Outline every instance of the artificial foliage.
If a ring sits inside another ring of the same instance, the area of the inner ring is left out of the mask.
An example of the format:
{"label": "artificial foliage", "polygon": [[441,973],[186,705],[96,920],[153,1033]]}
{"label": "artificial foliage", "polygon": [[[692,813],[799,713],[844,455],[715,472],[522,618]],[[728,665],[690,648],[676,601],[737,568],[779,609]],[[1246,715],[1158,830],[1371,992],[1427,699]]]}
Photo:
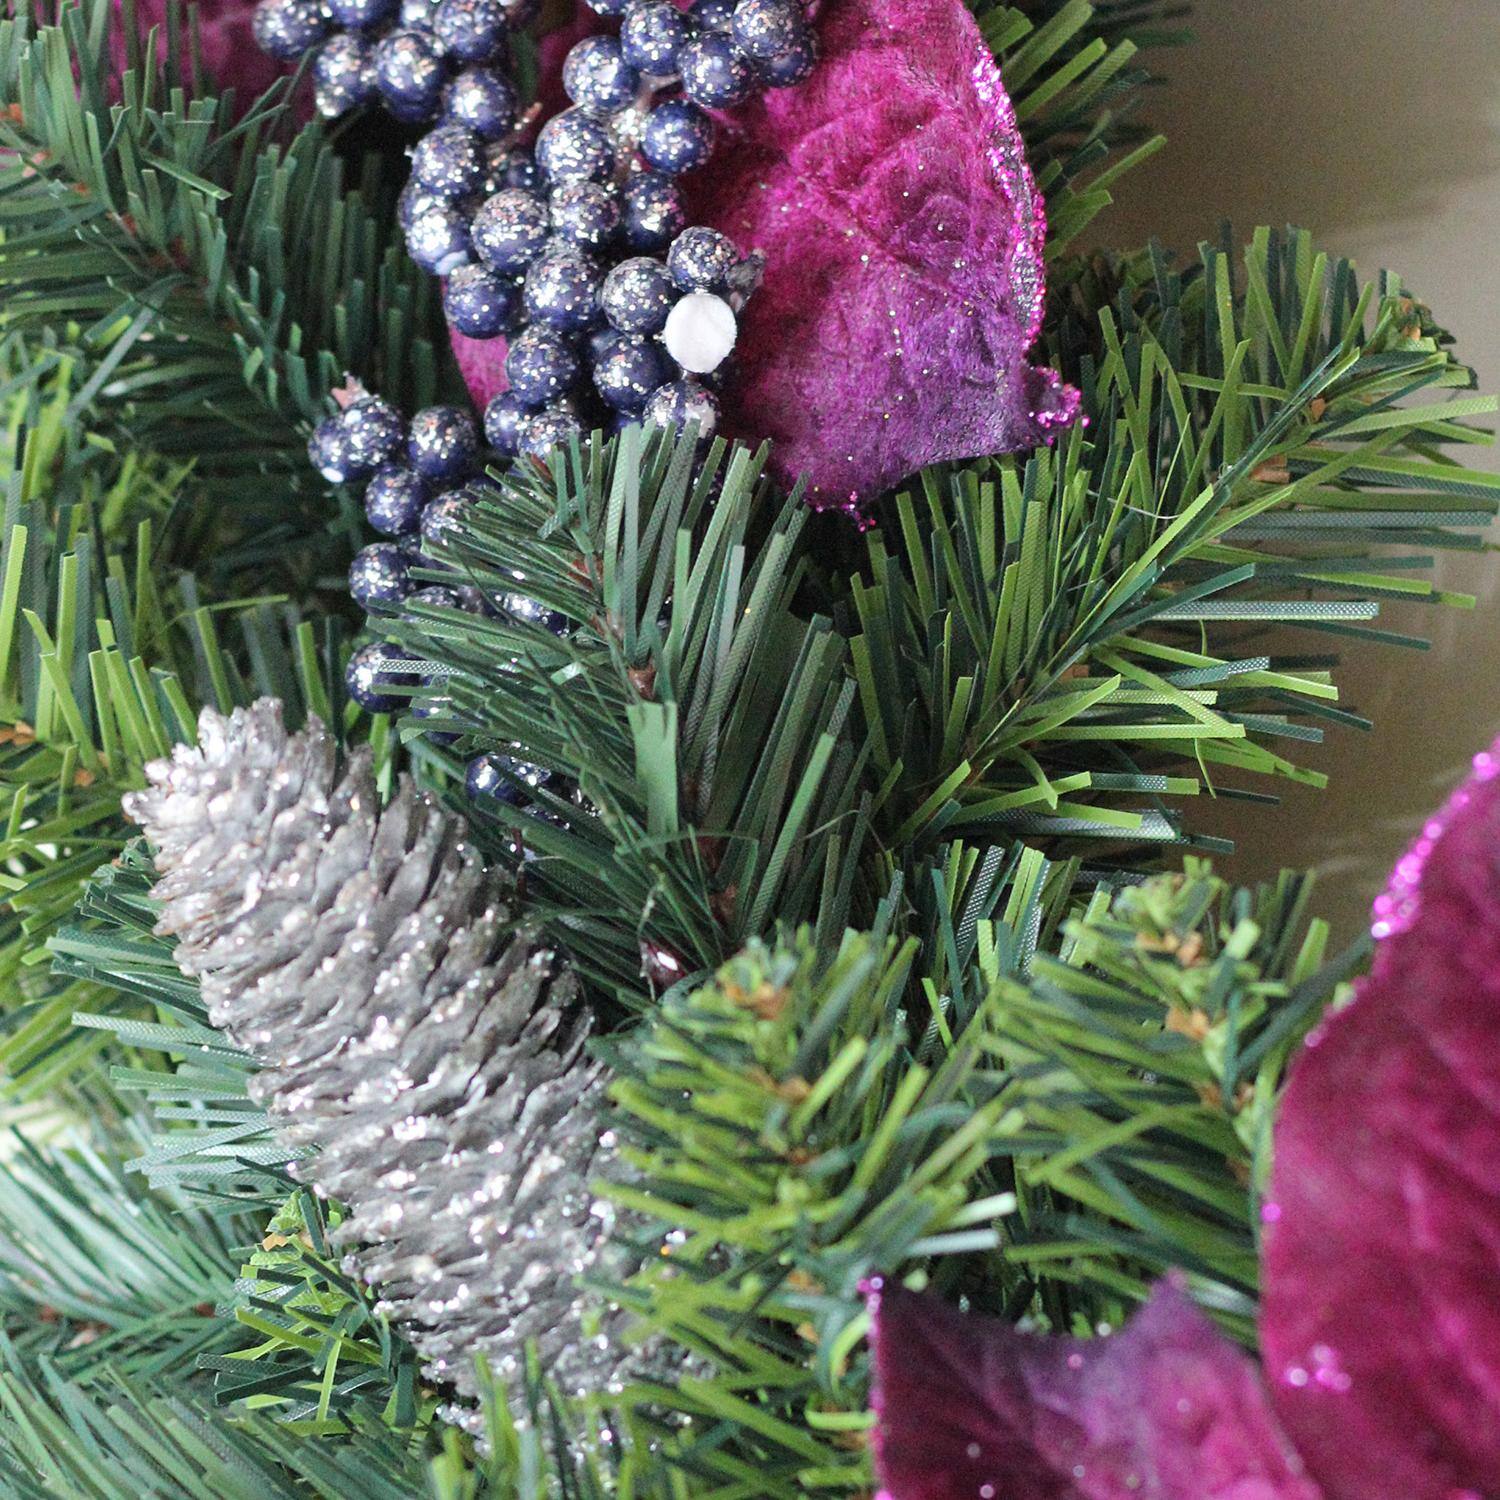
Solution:
{"label": "artificial foliage", "polygon": [[[904,3],[972,45],[1034,203],[1047,296],[1000,371],[1078,396],[1041,445],[1001,438],[864,451],[857,520],[814,512],[815,467],[897,387],[817,375],[818,339],[777,336],[767,307],[837,323],[859,259],[928,226],[926,209],[824,245],[807,219],[779,230],[742,330],[758,381],[794,367],[774,433],[729,384],[734,439],[650,422],[596,430],[575,411],[529,454],[474,461],[432,533],[395,542],[404,586],[358,616],[345,571],[372,539],[357,490],[308,466],[308,439],[365,395],[402,415],[492,396],[499,363],[409,253],[408,151],[423,134],[371,109],[308,122],[315,81],[220,46],[234,8],[50,2],[0,19],[0,884],[0,1092],[12,1140],[0,1156],[0,1490],[30,1498],[720,1500],[942,1493],[934,1466],[883,1467],[882,1401],[943,1393],[909,1374],[986,1337],[1090,1411],[1148,1426],[1176,1389],[1155,1365],[1133,1386],[1133,1350],[1194,1360],[1203,1399],[1252,1416],[1269,1464],[1289,1453],[1250,1397],[1293,1356],[1272,1325],[1297,1303],[1277,1214],[1301,1206],[1285,1175],[1343,1161],[1343,1117],[1296,1116],[1305,1040],[1373,1026],[1396,1078],[1410,1041],[1389,956],[1346,1014],[1370,947],[1333,952],[1309,875],[1243,884],[1228,845],[1201,832],[1204,799],[1239,797],[1274,821],[1283,784],[1321,785],[1302,747],[1374,728],[1341,698],[1337,652],[1423,648],[1380,621],[1386,600],[1468,607],[1431,580],[1439,550],[1483,548],[1500,481],[1464,463],[1493,408],[1421,291],[1287,228],[1209,231],[1195,254],[1097,247],[1113,181],[1150,152],[1148,49],[1175,41],[1183,7],[1149,0]],[[862,0],[809,8],[828,71],[723,116],[720,166],[682,179],[684,204],[720,230],[798,205],[795,191],[747,206],[733,188],[769,141],[827,137],[797,99],[859,100],[871,162],[903,158],[879,60],[858,43]],[[397,892],[413,914],[401,963],[312,979],[273,871],[313,870],[351,822],[407,851],[356,883],[337,920],[362,939]],[[382,1249],[394,1223],[472,1250],[469,1188],[485,1193],[526,1155],[533,1233],[423,1296]],[[565,49],[625,5],[514,10],[513,81],[558,109]],[[489,1048],[480,959],[553,953],[517,1048]],[[261,768],[316,743],[304,804],[203,773],[247,725],[263,729]],[[618,1378],[578,1379],[555,1363],[560,1326],[582,1309],[629,1358]],[[1065,1500],[1094,1499],[1047,1434],[1007,1451]],[[167,825],[163,763],[201,771],[190,859]],[[936,339],[917,393],[937,423],[972,397]],[[245,986],[196,951],[208,892],[237,936]],[[577,1256],[544,1226],[585,1204],[605,1254]],[[1271,1390],[1295,1449],[1338,1428]],[[947,56],[923,74],[954,92],[945,141],[977,128]],[[1487,1493],[1457,1440],[1442,1451],[1441,1483]],[[1358,1070],[1339,1079],[1377,1133],[1384,1099]],[[551,1309],[466,1332],[471,1290],[489,1307]],[[1377,1327],[1380,1296],[1424,1297],[1421,1279],[1356,1289]],[[1380,1252],[1405,1271],[1421,1258],[1385,1217]],[[1448,989],[1436,987],[1424,1036],[1449,1046]],[[877,1285],[928,1340],[878,1324]],[[422,969],[467,921],[475,954]],[[990,297],[982,278],[954,272],[946,293]],[[1162,1472],[1129,1493],[1178,1500]],[[318,1118],[287,1133],[297,1089]]]}

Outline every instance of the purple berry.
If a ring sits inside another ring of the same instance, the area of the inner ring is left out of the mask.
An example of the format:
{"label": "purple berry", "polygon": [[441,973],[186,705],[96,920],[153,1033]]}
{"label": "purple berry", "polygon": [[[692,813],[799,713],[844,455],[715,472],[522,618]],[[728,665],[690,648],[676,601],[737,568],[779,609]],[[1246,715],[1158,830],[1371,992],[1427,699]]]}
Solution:
{"label": "purple berry", "polygon": [[445,493],[429,503],[422,514],[420,529],[422,544],[429,549],[438,548],[456,532],[464,515],[473,504],[473,495],[464,488]]}
{"label": "purple berry", "polygon": [[513,146],[502,146],[497,142],[486,148],[487,174],[485,192],[493,195],[507,188],[521,189],[536,197],[546,196],[547,188],[545,177],[535,162],[534,154],[528,148]]}
{"label": "purple berry", "polygon": [[625,61],[640,72],[659,77],[666,77],[676,72],[678,53],[691,37],[692,29],[686,17],[668,0],[646,0],[631,6],[625,17],[620,34],[620,46]]}
{"label": "purple berry", "polygon": [[458,268],[449,278],[443,292],[444,309],[451,326],[471,338],[490,339],[513,332],[518,325],[521,301],[515,282],[478,265],[471,264]]}
{"label": "purple berry", "polygon": [[578,250],[595,252],[601,250],[613,241],[621,226],[622,211],[619,193],[612,186],[585,181],[561,187],[550,196],[549,207],[554,235]]}
{"label": "purple berry", "polygon": [[520,274],[543,252],[549,239],[550,219],[546,204],[523,190],[511,187],[488,199],[473,220],[472,233],[474,248],[487,265],[503,273]]}
{"label": "purple berry", "polygon": [[806,36],[806,24],[795,0],[740,0],[733,15],[733,36],[736,43],[747,56],[757,59],[774,57],[786,53]]}
{"label": "purple berry", "polygon": [[595,360],[592,373],[595,385],[604,399],[614,409],[634,416],[641,412],[652,392],[672,379],[672,369],[657,340],[616,335],[607,351]]}
{"label": "purple berry", "polygon": [[440,0],[432,14],[433,34],[442,50],[454,59],[465,62],[484,62],[494,56],[505,40],[507,28],[506,12],[499,0]]}
{"label": "purple berry", "polygon": [[706,32],[728,35],[732,30],[732,20],[737,0],[695,0],[689,11],[690,18],[701,34]]}
{"label": "purple berry", "polygon": [[368,610],[378,607],[395,608],[414,590],[409,575],[410,560],[402,548],[393,543],[376,543],[362,549],[354,558],[349,571],[349,591],[360,606]]}
{"label": "purple berry", "polygon": [[252,30],[256,43],[273,58],[285,62],[294,62],[328,35],[330,27],[328,17],[319,0],[261,0],[253,13]]}
{"label": "purple berry", "polygon": [[422,409],[411,420],[408,441],[408,454],[413,467],[427,479],[452,479],[467,474],[478,454],[478,439],[472,418],[458,407],[440,405]]}
{"label": "purple berry", "polygon": [[627,243],[638,252],[658,252],[665,250],[686,225],[687,218],[678,187],[670,176],[646,170],[627,178],[624,191],[624,227]]}
{"label": "purple berry", "polygon": [[769,58],[757,59],[755,63],[756,77],[768,87],[777,88],[794,87],[806,81],[815,70],[818,58],[818,51],[815,38],[809,30],[801,40],[786,51]]}
{"label": "purple berry", "polygon": [[397,0],[327,0],[327,8],[337,26],[347,31],[372,31],[383,25],[395,15],[398,9]]}
{"label": "purple berry", "polygon": [[397,29],[382,39],[376,48],[375,63],[377,84],[390,112],[402,121],[419,122],[432,118],[437,109],[445,76],[445,67],[439,52],[430,35],[411,29]]}
{"label": "purple berry", "polygon": [[[445,123],[462,127],[487,142],[506,136],[515,126],[518,109],[518,96],[511,81],[497,69],[484,66],[473,66],[465,69],[450,80],[443,90],[441,98],[442,117]],[[488,151],[481,151],[485,183],[493,169]]]}
{"label": "purple berry", "polygon": [[611,36],[591,36],[579,41],[569,52],[563,67],[563,86],[569,98],[578,106],[605,115],[614,113],[632,104],[640,87],[640,75],[623,58],[619,41]]}
{"label": "purple berry", "polygon": [[313,64],[315,108],[322,117],[332,119],[371,100],[378,94],[373,47],[367,39],[352,31],[332,36],[319,50]]}
{"label": "purple berry", "polygon": [[648,400],[643,413],[644,420],[651,424],[684,428],[696,424],[700,438],[711,437],[717,427],[720,413],[717,398],[700,382],[690,377],[660,387]]}
{"label": "purple berry", "polygon": [[660,332],[664,327],[678,294],[664,266],[658,261],[645,257],[636,257],[623,262],[611,271],[605,281],[600,296],[600,304],[611,325],[620,332],[641,335],[652,335]]}
{"label": "purple berry", "polygon": [[529,327],[512,342],[506,360],[506,371],[510,390],[517,401],[530,409],[541,407],[562,397],[579,377],[579,359],[568,342],[547,327]]}
{"label": "purple berry", "polygon": [[387,402],[377,396],[365,395],[352,402],[343,412],[339,419],[346,435],[350,455],[359,470],[368,473],[398,452],[405,436],[405,424],[399,412]]}
{"label": "purple berry", "polygon": [[704,226],[694,226],[685,230],[672,243],[666,258],[667,269],[676,285],[684,291],[722,291],[729,283],[729,279],[740,259],[737,249],[729,238],[717,230]]}
{"label": "purple berry", "polygon": [[687,99],[669,99],[656,106],[647,117],[640,146],[641,152],[651,166],[670,175],[680,175],[704,164],[711,154],[714,137],[713,121],[701,108]]}
{"label": "purple berry", "polygon": [[553,449],[583,435],[583,428],[576,415],[566,407],[560,405],[545,408],[527,417],[522,424],[520,438],[520,453],[539,458],[546,457]]}
{"label": "purple berry", "polygon": [[576,106],[552,118],[542,129],[538,137],[535,153],[537,162],[553,187],[580,181],[608,181],[613,174],[615,165],[615,146],[608,127]]}
{"label": "purple berry", "polygon": [[519,451],[520,425],[530,410],[510,392],[504,392],[492,399],[486,407],[483,420],[485,437],[490,446],[505,456],[513,456]]}
{"label": "purple berry", "polygon": [[425,481],[411,469],[399,464],[386,464],[376,471],[366,490],[364,500],[366,515],[371,525],[378,531],[391,536],[408,536],[416,531],[429,494]]}
{"label": "purple berry", "polygon": [[405,231],[407,253],[423,269],[434,275],[446,277],[471,260],[473,251],[468,213],[460,203],[440,201],[425,207],[413,216]]}
{"label": "purple berry", "polygon": [[587,328],[597,315],[602,277],[597,264],[580,252],[566,248],[552,249],[533,263],[526,275],[524,293],[526,312],[533,323],[544,323],[563,332],[576,332]]}
{"label": "purple berry", "polygon": [[325,418],[315,428],[308,442],[308,457],[313,467],[330,483],[343,484],[362,476],[363,471],[350,445],[348,435],[339,416]]}
{"label": "purple berry", "polygon": [[681,49],[679,64],[683,90],[690,99],[707,108],[729,108],[745,102],[754,93],[756,80],[753,68],[729,37],[706,32],[696,37]]}
{"label": "purple berry", "polygon": [[475,192],[483,181],[485,166],[478,137],[460,125],[443,125],[431,131],[419,141],[412,151],[412,179],[422,190],[447,199],[459,199]]}
{"label": "purple berry", "polygon": [[378,641],[368,643],[353,652],[346,667],[345,682],[350,698],[367,711],[373,713],[393,713],[406,701],[403,696],[391,694],[390,689],[405,687],[414,688],[420,680],[415,672],[401,670],[400,664],[418,659],[403,651]]}

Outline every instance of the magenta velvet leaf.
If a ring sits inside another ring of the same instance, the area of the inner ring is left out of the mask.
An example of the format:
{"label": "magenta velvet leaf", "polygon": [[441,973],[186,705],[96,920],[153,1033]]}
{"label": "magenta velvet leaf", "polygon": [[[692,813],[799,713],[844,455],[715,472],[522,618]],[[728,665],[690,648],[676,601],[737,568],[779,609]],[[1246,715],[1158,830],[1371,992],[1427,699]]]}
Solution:
{"label": "magenta velvet leaf", "polygon": [[791,90],[773,90],[727,118],[712,164],[686,183],[692,217],[729,233],[743,251],[762,250],[768,261],[765,284],[747,308],[726,404],[726,426],[748,439],[773,439],[772,468],[785,483],[805,475],[812,504],[852,509],[925,464],[1032,446],[1076,415],[1077,395],[1027,359],[1043,312],[1045,213],[996,64],[963,0],[828,0],[817,19],[823,57],[809,81]]}
{"label": "magenta velvet leaf", "polygon": [[937,1298],[891,1286],[871,1293],[876,1463],[884,1500],[1321,1500],[1275,1423],[1256,1367],[1169,1280],[1118,1334],[1083,1341],[1026,1334],[997,1319],[966,1315]]}
{"label": "magenta velvet leaf", "polygon": [[1375,911],[1376,957],[1354,1000],[1311,1035],[1289,1078],[1277,1121],[1272,1187],[1264,1212],[1262,1344],[1267,1375],[1281,1419],[1333,1500],[1478,1500],[1500,1495],[1500,784],[1498,743],[1400,862]]}

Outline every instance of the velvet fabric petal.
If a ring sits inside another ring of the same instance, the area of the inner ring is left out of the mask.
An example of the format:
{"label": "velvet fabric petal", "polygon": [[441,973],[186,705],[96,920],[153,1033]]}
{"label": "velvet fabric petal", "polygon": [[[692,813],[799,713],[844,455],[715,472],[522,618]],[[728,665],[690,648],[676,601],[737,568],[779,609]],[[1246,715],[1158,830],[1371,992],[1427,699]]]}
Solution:
{"label": "velvet fabric petal", "polygon": [[1169,1282],[1115,1335],[1083,1341],[1023,1334],[1001,1320],[966,1315],[937,1298],[892,1287],[872,1292],[876,1466],[884,1500],[1321,1500],[1275,1423],[1255,1365],[1201,1314],[1176,1284]]}
{"label": "velvet fabric petal", "polygon": [[1274,1178],[1264,1213],[1262,1340],[1267,1375],[1281,1419],[1333,1500],[1481,1500],[1500,1494],[1500,780],[1500,744],[1476,759],[1474,776],[1427,825],[1376,905],[1377,956],[1354,1001],[1313,1033],[1289,1077],[1276,1128]]}
{"label": "velvet fabric petal", "polygon": [[1075,416],[1078,395],[1027,361],[1043,312],[1045,212],[996,63],[963,0],[827,0],[816,19],[823,57],[809,81],[793,89],[770,91],[724,120],[721,141],[709,168],[685,181],[691,215],[768,257],[765,283],[746,311],[726,401],[726,427],[749,440],[773,439],[773,469],[785,483],[805,476],[812,504],[853,510],[925,464],[1032,446]]}

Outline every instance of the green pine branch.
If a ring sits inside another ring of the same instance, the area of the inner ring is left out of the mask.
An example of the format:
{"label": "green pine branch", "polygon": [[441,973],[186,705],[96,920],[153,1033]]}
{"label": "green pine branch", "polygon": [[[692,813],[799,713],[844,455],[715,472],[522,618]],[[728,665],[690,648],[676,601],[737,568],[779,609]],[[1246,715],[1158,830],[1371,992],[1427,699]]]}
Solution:
{"label": "green pine branch", "polygon": [[1495,410],[1494,398],[1465,395],[1473,376],[1445,352],[1439,332],[1391,277],[1361,291],[1348,264],[1315,254],[1306,236],[1260,232],[1236,280],[1226,256],[1207,250],[1201,272],[1179,277],[1157,256],[1137,297],[1099,315],[1098,351],[1082,353],[1073,369],[1092,420],[1049,451],[924,473],[918,496],[900,495],[870,542],[868,573],[852,585],[851,653],[876,776],[888,786],[879,828],[896,861],[920,855],[930,841],[1002,835],[1067,847],[1112,864],[1169,843],[1215,847],[1192,835],[1179,802],[1201,794],[1265,797],[1249,777],[1323,782],[1295,759],[1298,746],[1364,720],[1339,705],[1329,659],[1277,656],[1264,640],[1266,626],[1413,645],[1375,625],[1385,598],[1465,605],[1424,578],[1438,548],[1474,546],[1495,511],[1500,479],[1457,463],[1444,448],[1490,440],[1473,420]]}

